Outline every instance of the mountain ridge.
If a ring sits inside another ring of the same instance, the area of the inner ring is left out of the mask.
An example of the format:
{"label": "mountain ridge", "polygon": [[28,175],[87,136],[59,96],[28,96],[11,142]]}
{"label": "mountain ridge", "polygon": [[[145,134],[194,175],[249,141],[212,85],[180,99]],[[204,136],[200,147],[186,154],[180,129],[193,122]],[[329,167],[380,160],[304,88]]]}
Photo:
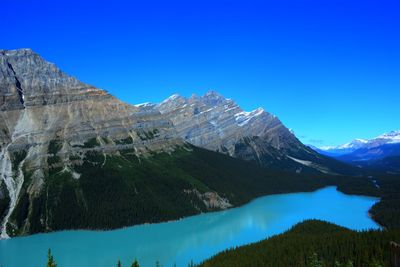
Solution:
{"label": "mountain ridge", "polygon": [[320,172],[333,174],[342,172],[346,166],[318,154],[300,142],[290,129],[284,126],[277,116],[269,113],[261,107],[249,112],[244,110],[234,101],[221,95],[212,89],[202,96],[193,95],[189,97],[184,97],[178,94],[174,94],[159,103],[143,103],[135,106],[148,110],[157,110],[174,124],[178,135],[184,140],[196,146],[223,153],[241,159],[253,161],[263,166],[283,169],[295,172]]}

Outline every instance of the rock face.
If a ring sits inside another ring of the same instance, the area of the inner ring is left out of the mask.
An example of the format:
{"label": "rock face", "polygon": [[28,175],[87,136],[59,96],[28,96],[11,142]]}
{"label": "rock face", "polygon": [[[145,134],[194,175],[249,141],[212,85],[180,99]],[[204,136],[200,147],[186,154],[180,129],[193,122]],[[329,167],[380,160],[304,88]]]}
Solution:
{"label": "rock face", "polygon": [[292,146],[296,139],[294,135],[281,123],[277,117],[268,113],[261,108],[259,108],[251,112],[244,112],[232,99],[227,99],[213,91],[211,91],[201,97],[193,96],[187,99],[178,95],[174,95],[164,101],[157,106],[161,113],[171,120],[176,128],[179,135],[192,144],[212,150],[228,152],[232,157],[236,155],[235,145],[244,138],[249,137],[263,137],[274,149],[285,149]]}
{"label": "rock face", "polygon": [[[1,228],[2,238],[7,236],[5,229],[9,218],[17,202],[24,180],[24,173],[32,171],[31,181],[26,190],[32,195],[40,191],[43,185],[45,174],[44,170],[54,165],[62,165],[75,175],[72,165],[83,158],[87,150],[94,150],[104,153],[112,153],[117,152],[121,149],[133,149],[137,155],[143,155],[156,151],[173,151],[174,147],[183,143],[176,135],[170,121],[163,118],[158,111],[142,111],[137,107],[123,103],[104,91],[83,83],[59,70],[55,65],[46,61],[30,49],[12,50],[0,50],[0,107],[1,111],[0,122],[0,175],[3,182],[0,187],[0,195],[5,199],[8,193],[10,204]],[[57,145],[57,162],[48,161],[54,156],[51,152]]]}
{"label": "rock face", "polygon": [[[123,103],[104,91],[83,83],[59,70],[56,66],[44,60],[38,55],[28,49],[8,51],[0,51],[0,92],[2,99],[0,106],[2,113],[0,124],[2,128],[1,143],[6,144],[11,142],[22,145],[27,144],[42,144],[58,138],[65,140],[65,151],[70,144],[83,144],[88,138],[96,138],[104,136],[113,139],[119,139],[132,138],[133,142],[143,143],[139,133],[157,129],[158,133],[146,146],[151,149],[158,149],[156,144],[159,140],[168,145],[165,141],[174,137],[175,135],[169,121],[162,118],[158,112],[142,112],[134,106]],[[103,143],[100,138],[98,142]]]}
{"label": "rock face", "polygon": [[223,153],[238,158],[251,161],[255,161],[264,166],[292,171],[302,172],[307,171],[332,172],[328,166],[332,165],[329,160],[302,144],[289,129],[285,127],[277,117],[267,112],[262,107],[250,112],[243,111],[233,100],[225,98],[213,90],[200,97],[194,95],[190,98],[186,98],[179,95],[173,95],[158,105],[147,104],[138,106],[143,108],[159,110],[164,116],[172,121],[176,129],[177,134],[186,141],[196,146]]}

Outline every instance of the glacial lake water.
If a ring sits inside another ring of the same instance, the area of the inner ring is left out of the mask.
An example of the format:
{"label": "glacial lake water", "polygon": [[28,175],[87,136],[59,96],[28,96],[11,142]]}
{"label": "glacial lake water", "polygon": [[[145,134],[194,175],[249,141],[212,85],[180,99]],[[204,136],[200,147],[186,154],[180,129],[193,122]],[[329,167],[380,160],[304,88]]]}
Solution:
{"label": "glacial lake water", "polygon": [[107,267],[115,266],[119,258],[123,267],[128,267],[136,257],[142,267],[154,266],[157,260],[164,267],[174,266],[187,266],[190,261],[198,263],[225,249],[258,241],[270,236],[284,232],[297,223],[312,218],[324,220],[356,230],[379,228],[377,224],[368,217],[368,209],[380,199],[369,197],[346,195],[338,191],[333,187],[327,187],[313,192],[284,194],[261,197],[243,206],[224,211],[203,214],[172,222],[134,226],[117,230],[107,231],[66,231],[0,240],[0,267],[12,267],[45,266],[48,248],[51,248],[58,267]]}

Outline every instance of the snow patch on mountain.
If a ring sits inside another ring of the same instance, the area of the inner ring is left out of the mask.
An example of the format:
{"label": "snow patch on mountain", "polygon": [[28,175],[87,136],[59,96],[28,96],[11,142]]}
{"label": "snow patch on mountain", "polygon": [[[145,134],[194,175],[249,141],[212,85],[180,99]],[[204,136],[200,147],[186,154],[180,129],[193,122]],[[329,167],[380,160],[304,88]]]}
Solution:
{"label": "snow patch on mountain", "polygon": [[289,158],[296,162],[297,162],[303,165],[311,167],[313,164],[311,161],[301,160],[290,156],[286,156]]}
{"label": "snow patch on mountain", "polygon": [[236,114],[235,115],[235,119],[238,125],[242,127],[243,126],[244,126],[254,118],[259,116],[265,112],[263,108],[259,108],[255,110],[250,112],[243,111]]}
{"label": "snow patch on mountain", "polygon": [[173,101],[174,101],[182,97],[178,94],[174,94],[172,95],[160,103],[163,104]]}
{"label": "snow patch on mountain", "polygon": [[323,173],[330,174],[336,174],[332,172],[327,168],[316,163],[310,161],[298,159],[290,156],[286,156],[289,158],[294,161],[303,165],[317,170]]}
{"label": "snow patch on mountain", "polygon": [[136,104],[133,106],[140,107],[138,108],[143,107],[150,107],[155,105],[149,102],[145,102],[145,103]]}

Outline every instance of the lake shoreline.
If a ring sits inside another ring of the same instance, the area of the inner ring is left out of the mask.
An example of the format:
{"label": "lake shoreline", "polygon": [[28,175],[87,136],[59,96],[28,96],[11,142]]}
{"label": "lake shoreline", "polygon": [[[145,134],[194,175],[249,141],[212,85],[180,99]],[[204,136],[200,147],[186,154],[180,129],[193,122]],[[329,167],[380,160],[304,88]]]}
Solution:
{"label": "lake shoreline", "polygon": [[[3,240],[13,239],[21,237],[25,237],[43,234],[48,234],[61,232],[72,231],[84,231],[101,232],[105,232],[117,230],[121,230],[137,226],[141,226],[158,224],[175,222],[183,220],[191,217],[198,216],[202,214],[207,214],[229,210],[242,207],[249,204],[254,201],[260,198],[277,195],[286,194],[309,193],[318,191],[319,190],[331,187],[335,187],[337,191],[350,196],[358,196],[376,198],[378,197],[365,194],[353,194],[339,190],[339,186],[333,185],[327,185],[325,186],[319,187],[313,190],[305,191],[300,191],[280,192],[267,194],[255,197],[244,203],[240,205],[230,207],[230,208],[218,210],[212,210],[205,212],[199,212],[201,213],[186,216],[175,219],[155,222],[144,223],[131,225],[115,228],[75,228],[67,229],[45,232],[36,233],[32,234],[15,236],[4,239],[5,238],[0,238],[0,242]],[[386,228],[375,220],[374,216],[370,212],[372,208],[368,211],[368,215],[372,220],[383,228]],[[379,201],[375,204],[382,200],[379,197]]]}
{"label": "lake shoreline", "polygon": [[[303,193],[311,193],[332,187],[337,191],[345,195],[352,196],[358,196],[362,197],[375,198],[379,199],[378,203],[382,200],[375,196],[368,195],[364,194],[352,194],[342,191],[338,189],[339,187],[335,185],[328,185],[320,187],[313,190],[304,191],[279,192],[258,196],[240,205],[231,207],[226,209],[216,210],[212,210],[205,212],[201,212],[197,214],[191,215],[186,216],[175,219],[156,222],[144,223],[115,228],[98,229],[94,228],[84,228],[68,229],[37,233],[26,235],[20,235],[3,239],[5,238],[0,238],[0,241],[27,237],[31,236],[42,235],[72,231],[79,232],[89,231],[90,232],[106,232],[122,230],[134,227],[143,226],[149,226],[159,224],[165,224],[170,223],[177,222],[193,217],[199,216],[203,214],[211,214],[225,211],[243,207],[259,199],[270,196],[281,195],[287,195]],[[381,227],[385,229],[385,227],[378,223],[370,212],[371,208],[368,212],[368,216],[377,224]]]}
{"label": "lake shoreline", "polygon": [[[380,199],[372,197],[349,196],[337,190],[336,186],[328,186],[309,192],[295,192],[283,194],[267,195],[256,198],[244,205],[223,211],[209,212],[172,221],[160,223],[136,225],[111,231],[94,230],[69,230],[18,237],[0,241],[0,265],[18,267],[35,265],[39,266],[43,265],[47,251],[50,247],[59,267],[70,266],[81,267],[92,266],[107,267],[115,265],[119,259],[124,267],[137,258],[142,267],[153,266],[157,260],[165,266],[187,266],[188,262],[199,263],[226,249],[247,245],[284,232],[296,224],[309,219],[317,219],[326,221],[357,231],[381,228],[367,214],[369,208]],[[19,257],[21,251],[25,251],[24,257]],[[343,209],[343,204],[349,208]]]}

